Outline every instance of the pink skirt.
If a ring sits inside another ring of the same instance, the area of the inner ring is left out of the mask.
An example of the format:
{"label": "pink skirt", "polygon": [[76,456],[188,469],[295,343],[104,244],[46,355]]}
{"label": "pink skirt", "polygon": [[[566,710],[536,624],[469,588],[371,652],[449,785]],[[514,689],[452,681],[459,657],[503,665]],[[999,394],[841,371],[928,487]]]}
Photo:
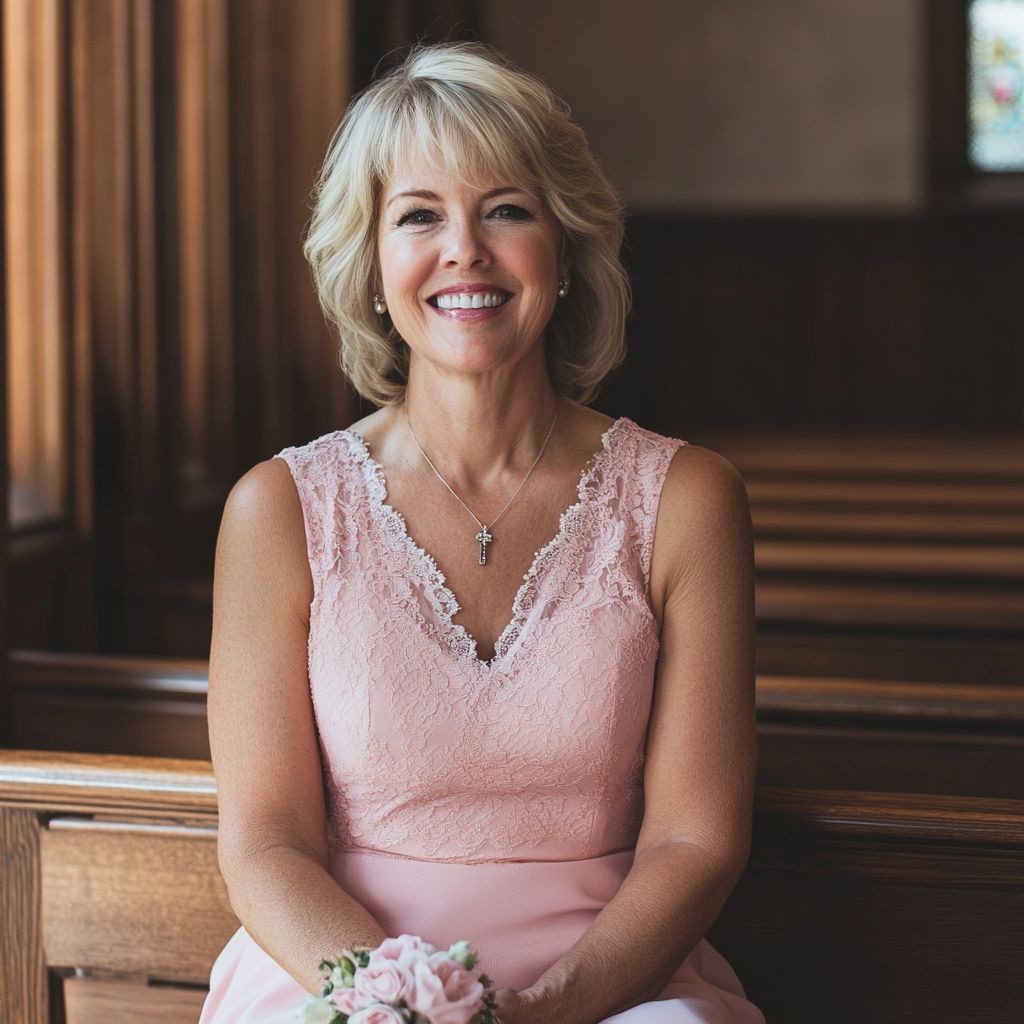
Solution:
{"label": "pink skirt", "polygon": [[[631,851],[582,861],[493,863],[470,865],[424,862],[358,853],[333,854],[330,871],[345,891],[367,908],[389,935],[417,934],[440,948],[465,938],[478,950],[480,965],[499,987],[528,988],[580,938],[593,919],[618,890],[632,863]],[[199,1024],[292,1024],[305,991],[240,928],[221,953],[212,970],[210,992]],[[763,1024],[763,1016],[745,997],[735,974],[722,957],[703,939],[678,969],[657,1001],[645,1003],[608,1018],[603,1024]]]}

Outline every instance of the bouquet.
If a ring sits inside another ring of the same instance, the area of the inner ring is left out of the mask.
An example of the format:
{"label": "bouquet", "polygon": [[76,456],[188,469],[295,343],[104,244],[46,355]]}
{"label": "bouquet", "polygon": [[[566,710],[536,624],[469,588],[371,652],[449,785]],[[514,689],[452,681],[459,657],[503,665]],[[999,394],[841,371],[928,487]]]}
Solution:
{"label": "bouquet", "polygon": [[345,949],[337,961],[324,961],[319,965],[326,978],[319,996],[307,995],[297,1013],[302,1024],[499,1024],[496,1017],[492,981],[475,969],[477,957],[466,941],[459,942],[441,952],[417,936],[403,935],[387,939],[376,950]]}

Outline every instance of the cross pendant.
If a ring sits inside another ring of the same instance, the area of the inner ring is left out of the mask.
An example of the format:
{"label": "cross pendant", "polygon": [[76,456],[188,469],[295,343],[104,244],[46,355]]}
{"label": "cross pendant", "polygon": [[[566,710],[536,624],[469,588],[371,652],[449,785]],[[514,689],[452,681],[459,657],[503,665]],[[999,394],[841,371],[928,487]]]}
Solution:
{"label": "cross pendant", "polygon": [[475,537],[480,546],[479,555],[479,565],[486,565],[487,559],[487,553],[486,549],[487,545],[493,541],[493,536],[489,534],[487,527],[483,526],[481,530]]}

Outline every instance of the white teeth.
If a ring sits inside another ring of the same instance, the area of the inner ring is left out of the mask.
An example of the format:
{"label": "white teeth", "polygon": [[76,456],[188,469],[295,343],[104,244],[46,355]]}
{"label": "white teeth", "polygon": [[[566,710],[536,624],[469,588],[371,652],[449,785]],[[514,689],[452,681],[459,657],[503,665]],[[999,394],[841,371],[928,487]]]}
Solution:
{"label": "white teeth", "polygon": [[488,293],[474,292],[470,293],[443,294],[436,297],[437,308],[445,310],[452,309],[475,309],[500,307],[507,298],[503,293]]}

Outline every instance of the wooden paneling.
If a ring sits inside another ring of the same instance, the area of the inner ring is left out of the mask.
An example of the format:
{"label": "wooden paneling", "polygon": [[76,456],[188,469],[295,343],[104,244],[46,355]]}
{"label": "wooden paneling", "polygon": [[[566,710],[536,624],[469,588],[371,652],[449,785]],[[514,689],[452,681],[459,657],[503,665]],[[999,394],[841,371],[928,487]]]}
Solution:
{"label": "wooden paneling", "polygon": [[689,439],[713,427],[772,429],[795,427],[805,434],[825,429],[1020,430],[1024,419],[1024,336],[1016,298],[1024,287],[1024,216],[1013,210],[990,215],[878,218],[643,215],[629,219],[625,257],[634,282],[634,313],[629,329],[632,355],[597,404],[607,412],[628,414],[652,429]]}
{"label": "wooden paneling", "polygon": [[[45,381],[70,393],[69,452],[89,476],[74,480],[71,525],[81,536],[91,563],[94,525],[97,577],[84,583],[97,601],[63,598],[85,573],[62,536],[47,557],[27,560],[12,580],[26,612],[12,622],[20,642],[29,646],[208,654],[209,586],[217,527],[224,498],[238,475],[278,450],[348,424],[353,414],[331,335],[323,321],[300,250],[310,191],[329,136],[348,100],[351,62],[347,0],[98,0],[87,3],[47,0],[47,5],[15,4],[11,11],[67,15],[40,65],[55,83],[69,82],[67,111],[38,119],[64,192],[52,219],[67,214],[66,245],[48,228],[44,241],[71,265],[64,291],[45,296],[49,320],[67,326],[61,365]],[[22,224],[18,252],[40,233]],[[54,319],[68,290],[70,316]],[[57,103],[65,93],[52,87],[46,94]]]}
{"label": "wooden paneling", "polygon": [[41,910],[40,828],[37,816],[33,811],[15,807],[0,807],[0,917],[0,1007],[5,1024],[43,1024],[47,1019],[48,993],[42,933]]}
{"label": "wooden paneling", "polygon": [[760,628],[757,639],[757,664],[759,673],[813,676],[839,676],[870,679],[902,679],[907,681],[957,683],[977,681],[987,684],[1010,685],[1020,683],[1024,661],[1024,640],[986,636],[951,636],[940,633],[899,632],[858,629],[794,628]]}
{"label": "wooden paneling", "polygon": [[161,977],[205,984],[212,962],[238,926],[217,866],[216,826],[188,826],[117,820],[93,820],[53,817],[41,835],[42,914],[47,960],[53,965],[146,974],[152,969],[152,948],[162,949]]}
{"label": "wooden paneling", "polygon": [[65,128],[67,115],[66,4],[61,0],[14,0],[4,6],[5,131],[7,135],[4,200],[7,207],[5,246],[18,257],[7,264],[10,449],[14,524],[65,519],[69,504],[70,465],[68,325],[68,224],[66,200],[67,172]]}
{"label": "wooden paneling", "polygon": [[158,986],[149,985],[145,977],[113,978],[75,977],[63,979],[66,1024],[135,1024],[143,1013],[147,1024],[194,1024],[199,1018],[206,995],[205,989],[162,984]]}
{"label": "wooden paneling", "polygon": [[352,0],[353,52],[352,79],[353,91],[357,91],[369,84],[378,65],[386,67],[398,58],[405,48],[417,42],[464,38],[475,39],[481,36],[482,10],[479,0]]}
{"label": "wooden paneling", "polygon": [[[25,599],[17,604],[8,627],[26,643],[91,645],[93,614],[91,565],[90,454],[81,444],[79,430],[91,409],[81,390],[87,378],[76,346],[77,286],[70,255],[79,238],[79,225],[68,200],[76,185],[69,155],[73,145],[68,129],[72,119],[71,85],[74,79],[70,37],[71,5],[64,0],[18,1],[4,7],[6,108],[5,248],[16,257],[8,262],[7,357],[11,450],[12,582]],[[72,592],[75,598],[66,610],[56,607]]]}
{"label": "wooden paneling", "polygon": [[329,0],[255,0],[232,5],[230,21],[232,60],[230,71],[234,306],[236,318],[234,345],[238,392],[236,465],[243,470],[288,445],[304,443],[327,431],[347,425],[354,413],[338,366],[337,345],[321,314],[302,252],[302,236],[310,215],[310,192],[331,135],[345,108],[349,94],[351,36],[347,4]]}

